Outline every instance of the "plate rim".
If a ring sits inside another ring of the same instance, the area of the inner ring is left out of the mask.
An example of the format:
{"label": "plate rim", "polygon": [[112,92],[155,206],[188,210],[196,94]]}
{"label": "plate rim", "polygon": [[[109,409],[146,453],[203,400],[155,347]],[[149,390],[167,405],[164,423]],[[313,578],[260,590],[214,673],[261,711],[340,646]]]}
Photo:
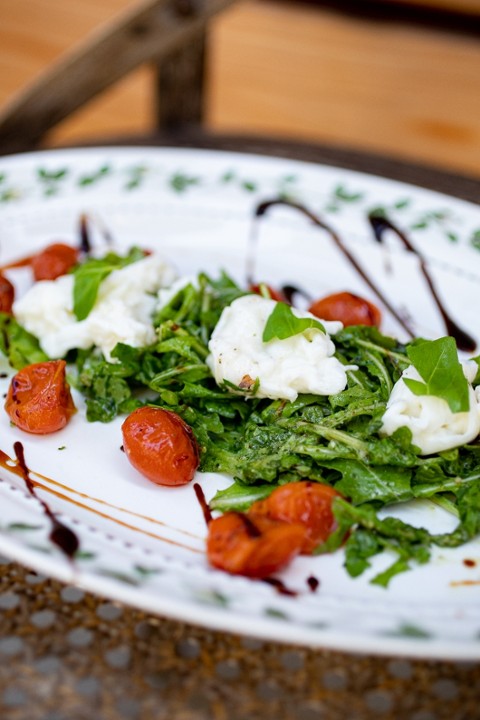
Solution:
{"label": "plate rim", "polygon": [[[351,653],[399,656],[430,659],[469,660],[480,658],[480,644],[448,643],[448,647],[440,641],[411,638],[398,638],[374,636],[370,647],[363,637],[345,638],[339,642],[329,637],[329,633],[315,632],[315,638],[299,638],[298,635],[314,635],[314,629],[270,619],[240,616],[240,625],[256,626],[253,635],[266,640]],[[35,568],[44,568],[48,575],[63,582],[73,582],[84,589],[125,603],[152,613],[162,614],[182,622],[191,622],[214,630],[249,635],[253,634],[240,626],[232,629],[232,617],[235,613],[228,612],[223,616],[217,609],[186,602],[185,606],[196,610],[187,617],[183,608],[177,612],[172,606],[159,608],[158,600],[145,602],[146,589],[128,588],[107,578],[81,571],[66,571],[63,563],[49,562],[50,558],[34,552],[20,543],[13,542],[12,538],[0,531],[0,550],[19,562]],[[259,159],[273,162],[308,166],[312,168],[325,167],[358,176],[384,181],[412,190],[418,190],[478,209],[477,205],[470,201],[435,190],[358,170],[306,161],[252,153],[204,148],[147,146],[99,146],[84,148],[57,148],[10,155],[0,158],[0,166],[3,161],[13,165],[20,158],[26,162],[40,157],[68,155],[75,156],[86,153],[97,155],[106,152],[113,154],[120,152],[131,155],[148,152],[175,154],[179,150],[184,156],[191,153],[210,154],[232,158],[247,158],[252,161]],[[279,629],[282,637],[272,637]],[[261,626],[269,626],[268,632],[263,632]],[[89,583],[90,577],[96,587]]]}

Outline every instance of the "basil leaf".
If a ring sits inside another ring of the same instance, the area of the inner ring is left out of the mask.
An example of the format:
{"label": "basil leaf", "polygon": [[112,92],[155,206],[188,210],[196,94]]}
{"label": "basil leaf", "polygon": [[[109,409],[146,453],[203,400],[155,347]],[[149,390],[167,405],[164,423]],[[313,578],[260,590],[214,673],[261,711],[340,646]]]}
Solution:
{"label": "basil leaf", "polygon": [[138,248],[132,248],[129,252],[127,256],[121,256],[114,253],[108,253],[104,258],[92,258],[77,267],[74,271],[73,306],[73,311],[78,321],[84,320],[88,316],[94,305],[97,297],[100,285],[105,278],[113,271],[124,267],[145,257],[144,252]]}
{"label": "basil leaf", "polygon": [[469,412],[469,386],[458,357],[455,340],[451,337],[444,337],[431,341],[424,341],[407,346],[407,354],[412,364],[418,372],[424,382],[407,378],[403,379],[408,388],[416,395],[425,395],[438,397],[445,400],[448,404],[452,413]]}
{"label": "basil leaf", "polygon": [[326,334],[325,328],[321,322],[312,318],[299,318],[293,312],[291,307],[285,303],[277,301],[272,312],[267,320],[262,337],[263,342],[267,342],[275,338],[282,340],[304,332],[310,329],[316,329]]}

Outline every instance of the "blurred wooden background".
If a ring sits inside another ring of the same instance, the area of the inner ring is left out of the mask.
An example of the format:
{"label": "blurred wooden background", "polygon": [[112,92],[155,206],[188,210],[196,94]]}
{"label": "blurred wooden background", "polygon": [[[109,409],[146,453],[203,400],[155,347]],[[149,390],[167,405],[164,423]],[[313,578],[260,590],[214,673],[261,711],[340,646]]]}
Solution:
{"label": "blurred wooden background", "polygon": [[[212,23],[209,41],[208,128],[223,132],[238,132],[323,142],[383,153],[480,177],[480,37],[466,27],[449,32],[399,20],[393,23],[341,12],[314,2],[284,2],[272,0],[241,0]],[[0,0],[0,105],[4,104],[47,66],[92,32],[133,3],[129,0]],[[146,131],[152,128],[153,102],[151,69],[143,66],[57,127],[46,143],[53,146]],[[422,5],[468,12],[480,17],[480,0],[425,0]]]}

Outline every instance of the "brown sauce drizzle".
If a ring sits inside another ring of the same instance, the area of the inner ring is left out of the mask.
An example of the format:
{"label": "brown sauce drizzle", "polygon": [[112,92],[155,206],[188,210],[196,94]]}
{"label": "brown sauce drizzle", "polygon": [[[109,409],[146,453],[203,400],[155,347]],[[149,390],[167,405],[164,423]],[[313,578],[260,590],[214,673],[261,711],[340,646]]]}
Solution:
{"label": "brown sauce drizzle", "polygon": [[309,305],[312,303],[313,299],[311,295],[302,288],[292,285],[288,284],[281,287],[281,292],[289,304],[295,305],[295,298],[298,296],[302,297]]}
{"label": "brown sauce drizzle", "polygon": [[468,352],[473,352],[476,348],[476,342],[467,332],[460,328],[456,322],[452,319],[446,310],[438,294],[428,270],[426,261],[422,254],[416,249],[404,233],[389,220],[384,216],[371,213],[368,218],[376,239],[378,243],[383,243],[384,237],[384,233],[389,230],[394,232],[407,250],[418,258],[422,274],[426,281],[432,297],[442,318],[447,333],[455,339],[459,349]]}
{"label": "brown sauce drizzle", "polygon": [[306,582],[312,593],[315,592],[318,588],[320,584],[320,582],[317,578],[313,576],[309,576]]}
{"label": "brown sauce drizzle", "polygon": [[336,232],[319,217],[303,205],[299,203],[283,199],[274,199],[260,203],[257,207],[254,214],[255,220],[251,230],[249,254],[247,258],[247,282],[248,286],[254,285],[254,263],[255,251],[258,239],[258,219],[262,218],[270,208],[277,206],[284,206],[300,212],[316,226],[325,231],[330,237],[339,251],[381,302],[389,311],[409,336],[413,338],[414,334],[413,330],[367,274]]}
{"label": "brown sauce drizzle", "polygon": [[[189,545],[178,542],[122,521],[108,514],[94,508],[84,503],[74,500],[63,492],[55,490],[51,487],[35,480],[29,476],[29,479],[34,488],[39,488],[60,499],[100,517],[108,520],[120,526],[174,546],[180,547],[199,554],[201,551]],[[92,500],[106,506],[162,526],[166,524],[152,518],[138,514],[75,490],[52,479],[35,472],[36,474],[47,482],[88,500]],[[17,462],[11,459],[7,454],[0,450],[0,466],[4,468],[13,474],[23,478],[23,473]],[[197,536],[182,530],[183,534],[196,538]]]}
{"label": "brown sauce drizzle", "polygon": [[193,486],[194,492],[202,510],[202,511],[207,527],[212,520],[212,514],[209,506],[206,500],[202,487],[198,483],[194,483]]}
{"label": "brown sauce drizzle", "polygon": [[79,218],[78,230],[79,238],[79,245],[78,245],[80,252],[86,255],[90,254],[93,248],[93,244],[91,238],[91,227],[94,223],[99,231],[106,245],[112,245],[114,241],[111,233],[109,230],[98,218],[95,220],[85,213],[82,213]]}
{"label": "brown sauce drizzle", "polygon": [[[376,285],[346,246],[340,236],[316,214],[301,204],[284,199],[273,199],[261,203],[256,207],[254,215],[255,220],[250,235],[249,251],[247,259],[247,283],[249,287],[255,284],[254,274],[255,252],[258,239],[258,219],[262,218],[271,207],[281,205],[298,211],[308,218],[315,225],[327,233],[343,256],[411,338],[415,337],[415,333],[407,321],[390,302]],[[441,300],[430,276],[425,258],[413,245],[403,232],[384,216],[371,213],[368,218],[377,242],[382,243],[385,231],[390,230],[396,233],[406,249],[418,257],[422,274],[426,281],[432,297],[443,320],[447,333],[455,339],[459,349],[468,352],[473,352],[477,345],[473,337],[465,331],[450,317]],[[281,290],[290,303],[298,293],[309,300],[309,295],[300,288],[290,285],[285,285]]]}
{"label": "brown sauce drizzle", "polygon": [[478,586],[480,585],[480,581],[470,580],[465,580],[463,581],[454,581],[450,582],[450,587],[465,587]]}
{"label": "brown sauce drizzle", "polygon": [[465,559],[464,558],[463,563],[466,567],[472,568],[476,567],[476,561],[471,559]]}
{"label": "brown sauce drizzle", "polygon": [[78,232],[79,234],[79,248],[81,252],[87,255],[91,252],[92,248],[91,238],[90,237],[89,220],[87,214],[81,214],[79,220]]}
{"label": "brown sauce drizzle", "polygon": [[277,578],[269,577],[262,579],[262,583],[263,582],[272,586],[276,589],[279,594],[288,596],[293,597],[298,597],[298,592],[294,590],[290,589],[284,584],[282,580]]}
{"label": "brown sauce drizzle", "polygon": [[38,496],[35,489],[35,485],[30,476],[30,471],[25,461],[23,444],[18,441],[14,443],[14,451],[17,459],[19,472],[24,481],[28,491],[41,505],[44,512],[51,524],[51,531],[49,537],[52,542],[59,547],[62,552],[70,559],[74,557],[80,546],[79,540],[76,534],[69,528],[59,521],[46,502]]}

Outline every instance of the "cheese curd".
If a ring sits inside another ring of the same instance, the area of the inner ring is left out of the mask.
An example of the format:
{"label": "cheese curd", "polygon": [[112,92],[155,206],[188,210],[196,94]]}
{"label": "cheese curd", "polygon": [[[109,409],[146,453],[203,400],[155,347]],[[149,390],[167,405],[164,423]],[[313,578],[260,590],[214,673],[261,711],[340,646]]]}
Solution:
{"label": "cheese curd", "polygon": [[39,338],[41,346],[45,353],[52,358],[61,358],[71,349],[98,346],[108,360],[112,360],[111,353],[118,341],[138,348],[155,341],[155,333],[152,323],[152,315],[156,307],[156,294],[160,287],[169,285],[177,278],[174,269],[158,255],[150,255],[121,269],[115,270],[101,283],[95,305],[85,320],[78,321],[73,312],[73,275],[64,275],[53,281],[39,281],[21,298],[15,302],[13,310],[18,321],[30,332]]}
{"label": "cheese curd", "polygon": [[[329,336],[317,330],[299,334],[283,340],[274,339],[265,343],[261,338],[267,321],[275,306],[275,301],[256,295],[249,295],[237,299],[223,311],[209,343],[210,354],[207,361],[218,385],[227,380],[237,386],[248,387],[258,380],[259,386],[255,396],[294,401],[299,393],[311,393],[321,395],[335,394],[343,390],[347,383],[346,369],[334,356],[335,346]],[[343,327],[340,322],[321,321],[328,334],[337,332]],[[292,308],[294,315],[303,318],[314,318],[312,314]]]}
{"label": "cheese curd", "polygon": [[383,419],[381,433],[391,436],[398,428],[407,427],[412,431],[412,443],[419,448],[421,455],[428,455],[457,447],[475,439],[480,431],[480,387],[473,389],[471,385],[477,372],[477,365],[471,361],[463,364],[464,373],[469,383],[470,408],[468,412],[453,413],[444,399],[433,396],[417,396],[404,383],[403,378],[422,380],[416,369],[412,366],[407,368],[392,390]]}

